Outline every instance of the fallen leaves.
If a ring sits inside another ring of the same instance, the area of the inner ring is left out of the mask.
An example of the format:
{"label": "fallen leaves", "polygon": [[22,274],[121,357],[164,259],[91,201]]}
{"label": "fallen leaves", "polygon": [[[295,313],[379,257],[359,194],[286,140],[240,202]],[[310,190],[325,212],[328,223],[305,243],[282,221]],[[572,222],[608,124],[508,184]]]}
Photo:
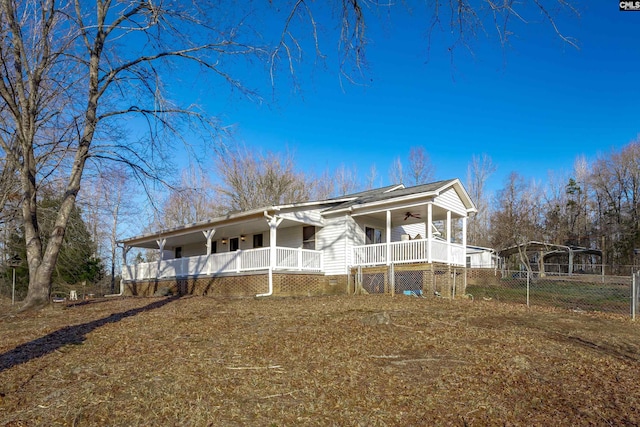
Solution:
{"label": "fallen leaves", "polygon": [[[349,296],[281,299],[225,299],[208,297],[123,299],[47,311],[40,316],[6,316],[0,324],[0,359],[6,360],[0,375],[0,425],[367,425],[479,425],[638,424],[640,339],[636,324],[622,318],[477,301],[379,296]],[[47,345],[32,353],[33,342]]]}

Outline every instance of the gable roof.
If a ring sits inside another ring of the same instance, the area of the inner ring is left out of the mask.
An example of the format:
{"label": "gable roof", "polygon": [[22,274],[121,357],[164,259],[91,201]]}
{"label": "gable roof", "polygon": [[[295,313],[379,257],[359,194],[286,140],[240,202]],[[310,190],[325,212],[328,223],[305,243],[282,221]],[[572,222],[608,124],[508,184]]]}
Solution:
{"label": "gable roof", "polygon": [[476,212],[477,210],[466,191],[458,179],[451,179],[409,187],[405,187],[402,184],[369,191],[356,194],[357,197],[325,210],[324,212],[339,212],[345,210],[351,210],[358,207],[386,202],[393,199],[409,198],[414,195],[421,194],[434,197],[440,194],[449,188],[454,187],[466,208],[468,212]]}
{"label": "gable roof", "polygon": [[384,204],[397,201],[401,202],[414,200],[417,194],[421,198],[434,198],[450,188],[454,188],[468,212],[477,212],[476,208],[462,185],[458,179],[450,179],[406,188],[403,184],[396,184],[380,188],[368,190],[325,200],[300,202],[283,205],[268,206],[241,212],[235,212],[219,217],[195,223],[188,224],[144,234],[121,240],[120,242],[126,244],[134,244],[156,238],[173,236],[205,230],[214,226],[227,225],[244,221],[252,221],[284,211],[302,211],[312,209],[318,209],[322,214],[329,213],[336,213]]}

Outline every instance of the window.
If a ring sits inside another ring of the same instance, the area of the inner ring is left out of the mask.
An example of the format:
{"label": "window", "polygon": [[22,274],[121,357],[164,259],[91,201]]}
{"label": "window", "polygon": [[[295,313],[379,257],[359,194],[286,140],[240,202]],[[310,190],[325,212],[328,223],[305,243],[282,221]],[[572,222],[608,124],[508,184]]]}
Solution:
{"label": "window", "polygon": [[315,226],[303,226],[303,249],[316,250],[315,239],[316,230]]}
{"label": "window", "polygon": [[175,250],[175,259],[182,258],[182,247],[176,247]]}
{"label": "window", "polygon": [[253,235],[253,248],[259,248],[263,247],[263,234],[257,234]]}
{"label": "window", "polygon": [[467,268],[471,268],[471,256],[466,256],[466,266]]}
{"label": "window", "polygon": [[233,238],[229,239],[230,251],[237,251],[239,248],[239,238],[235,237],[237,238]]}
{"label": "window", "polygon": [[211,244],[211,253],[217,253],[217,241],[212,241]]}
{"label": "window", "polygon": [[382,230],[369,227],[365,227],[366,244],[375,244],[382,243],[382,234],[383,236]]}

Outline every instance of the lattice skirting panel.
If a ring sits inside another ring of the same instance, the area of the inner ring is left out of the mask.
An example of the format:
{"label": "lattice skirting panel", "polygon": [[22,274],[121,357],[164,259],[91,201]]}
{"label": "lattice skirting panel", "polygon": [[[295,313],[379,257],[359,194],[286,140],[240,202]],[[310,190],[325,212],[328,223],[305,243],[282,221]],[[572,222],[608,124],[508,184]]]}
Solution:
{"label": "lattice skirting panel", "polygon": [[428,296],[432,295],[446,297],[453,297],[465,294],[466,282],[465,271],[464,267],[455,267],[443,264],[397,264],[392,266],[355,268],[351,270],[350,279],[350,290],[355,293],[376,294],[388,293],[421,296]]}

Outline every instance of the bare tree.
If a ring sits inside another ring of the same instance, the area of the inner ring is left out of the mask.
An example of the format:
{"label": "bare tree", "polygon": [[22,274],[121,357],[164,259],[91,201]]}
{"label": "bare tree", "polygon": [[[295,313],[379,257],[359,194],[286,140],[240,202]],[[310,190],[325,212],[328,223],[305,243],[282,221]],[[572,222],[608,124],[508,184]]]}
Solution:
{"label": "bare tree", "polygon": [[469,224],[468,233],[470,241],[477,245],[489,245],[489,220],[491,215],[490,208],[490,195],[486,193],[486,184],[488,179],[497,169],[490,156],[484,154],[481,156],[474,155],[468,165],[467,172],[467,184],[470,196],[476,205],[478,210],[477,214],[470,219]]}
{"label": "bare tree", "polygon": [[215,188],[205,173],[197,167],[192,166],[182,171],[180,182],[171,189],[168,197],[162,207],[162,222],[158,224],[156,228],[161,228],[174,227],[202,221],[222,213],[215,199]]}
{"label": "bare tree", "polygon": [[335,195],[335,183],[333,179],[330,171],[327,167],[322,173],[319,177],[311,178],[310,179],[311,184],[312,196],[315,200],[325,200],[330,198]]}
{"label": "bare tree", "polygon": [[389,178],[392,184],[399,184],[404,182],[403,164],[400,157],[396,157],[393,161],[389,170]]}
{"label": "bare tree", "polygon": [[591,179],[594,201],[597,211],[597,233],[608,241],[606,245],[607,257],[611,264],[633,264],[634,250],[640,246],[640,140],[634,140],[619,151],[614,151],[599,156],[591,167],[592,172]]}
{"label": "bare tree", "polygon": [[265,206],[297,202],[309,199],[311,194],[311,185],[304,174],[300,173],[295,170],[293,158],[289,155],[283,157],[274,153],[261,154],[241,146],[230,149],[219,150],[219,153],[215,160],[217,174],[223,183],[216,188],[222,203],[231,211],[244,211]]}
{"label": "bare tree", "polygon": [[[24,308],[36,307],[48,303],[51,280],[69,218],[80,190],[83,173],[89,161],[114,160],[129,164],[140,178],[159,177],[158,160],[166,159],[166,136],[180,130],[171,118],[175,115],[193,119],[209,128],[206,119],[187,108],[172,104],[166,98],[161,76],[172,72],[171,61],[190,62],[219,76],[234,87],[244,88],[224,71],[222,59],[227,55],[260,55],[261,50],[242,42],[235,26],[217,26],[209,19],[217,15],[200,7],[214,6],[183,2],[159,3],[144,1],[129,2],[97,1],[93,4],[78,1],[34,0],[3,0],[0,4],[0,64],[5,71],[0,82],[0,145],[8,163],[15,168],[20,178],[23,221],[29,270],[29,289]],[[52,178],[63,181],[62,201],[54,226],[45,246],[38,230],[37,194],[40,180]],[[148,137],[141,140],[118,138],[117,129],[124,124],[120,118],[134,114],[149,122]],[[228,29],[212,32],[212,28]]]}
{"label": "bare tree", "polygon": [[379,176],[377,168],[375,164],[372,164],[370,168],[369,173],[366,179],[366,188],[368,189],[372,189],[381,186],[379,182],[378,183],[379,177]]}
{"label": "bare tree", "polygon": [[334,171],[333,178],[335,185],[336,195],[339,196],[350,194],[356,192],[358,189],[357,170],[355,166],[349,169],[346,165],[342,164]]}
{"label": "bare tree", "polygon": [[110,284],[111,292],[115,292],[115,285],[116,271],[120,258],[117,253],[118,247],[118,241],[129,228],[128,218],[134,217],[140,210],[136,208],[135,197],[142,197],[134,186],[127,169],[121,165],[113,165],[113,167],[107,167],[98,171],[97,175],[86,178],[78,198],[78,202],[87,216],[87,224],[92,231],[93,239],[96,243],[98,255],[110,266]]}
{"label": "bare tree", "polygon": [[416,147],[411,147],[410,150],[408,160],[409,165],[407,173],[407,182],[413,185],[418,185],[427,183],[433,181],[435,177],[435,169],[426,150],[421,145]]}
{"label": "bare tree", "polygon": [[530,270],[529,260],[527,256],[527,246],[530,241],[540,240],[542,236],[542,218],[541,188],[533,182],[527,184],[523,177],[513,171],[506,180],[504,188],[498,192],[496,201],[497,209],[492,213],[491,226],[491,236],[492,246],[499,250],[514,246],[518,246],[519,261]]}
{"label": "bare tree", "polygon": [[[247,12],[242,8],[207,0],[170,2],[97,0],[93,2],[76,0],[0,0],[0,65],[3,71],[0,81],[0,146],[6,161],[18,173],[29,270],[29,289],[24,308],[41,306],[48,302],[52,275],[69,218],[80,190],[84,169],[107,159],[129,165],[143,187],[147,178],[161,180],[172,150],[171,141],[182,141],[183,128],[191,123],[209,131],[217,125],[190,105],[173,104],[167,97],[174,82],[167,78],[182,69],[199,67],[211,76],[216,76],[241,93],[255,94],[227,71],[225,58],[267,61],[273,74],[280,64],[291,71],[302,49],[295,23],[304,15],[316,52],[320,52],[319,33],[313,10],[323,4],[299,0],[288,6],[265,5],[284,21],[280,37],[269,47],[256,46],[254,42],[268,39],[251,25],[246,25]],[[359,73],[364,62],[365,16],[367,9],[379,5],[353,0],[338,3],[340,35],[341,69],[347,77]],[[449,0],[451,8],[441,8],[438,2],[433,4],[431,28],[438,28],[441,22],[450,22],[449,27],[458,38],[455,44],[467,44],[468,36],[484,25],[479,8],[466,1]],[[63,182],[62,202],[51,234],[44,246],[38,228],[37,195],[41,180],[56,179]],[[521,16],[510,1],[502,5],[480,2],[489,8],[489,22],[498,28],[502,39],[506,39],[509,18]],[[133,139],[125,130],[129,124],[122,118],[136,114],[149,127],[143,138]],[[560,35],[549,11],[551,5],[567,6],[565,0],[532,0],[529,4],[537,6]]]}

